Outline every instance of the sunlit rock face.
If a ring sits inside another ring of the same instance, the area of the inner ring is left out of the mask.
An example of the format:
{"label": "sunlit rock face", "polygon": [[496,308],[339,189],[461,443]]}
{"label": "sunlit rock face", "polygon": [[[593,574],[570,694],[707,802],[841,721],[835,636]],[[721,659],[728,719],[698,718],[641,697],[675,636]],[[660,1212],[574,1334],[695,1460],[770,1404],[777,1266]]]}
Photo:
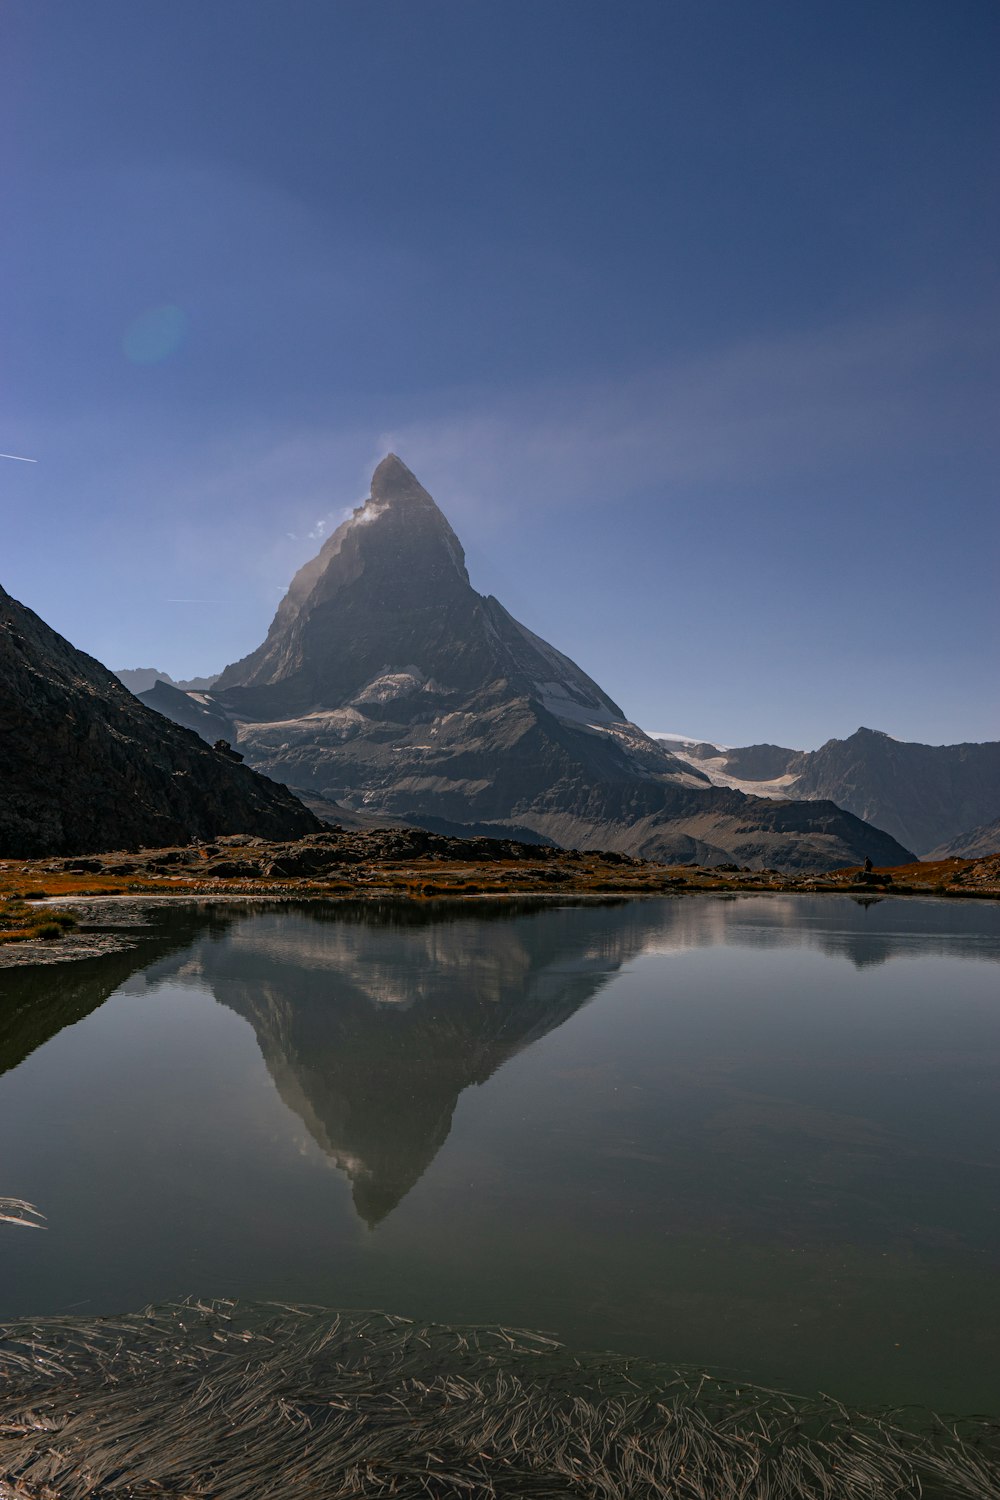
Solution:
{"label": "sunlit rock face", "polygon": [[713,786],[698,765],[682,761],[627,719],[619,706],[570,659],[517,622],[494,597],[482,597],[471,587],[460,542],[433,499],[398,458],[390,454],[374,472],[370,496],[297,574],[261,647],[223,672],[209,694],[198,694],[198,713],[182,712],[163,695],[158,707],[187,723],[228,723],[249,763],[286,783],[338,803],[402,820],[532,833],[570,847],[599,847],[656,858],[785,868],[842,866],[870,856],[879,864],[902,863],[908,851],[828,803],[765,802]]}
{"label": "sunlit rock face", "polygon": [[73,646],[0,588],[0,744],[3,750],[0,783],[0,855],[26,857],[169,845],[242,832],[273,838],[295,838],[317,830],[320,822],[285,789],[207,748],[203,740],[141,704],[111,672]]}

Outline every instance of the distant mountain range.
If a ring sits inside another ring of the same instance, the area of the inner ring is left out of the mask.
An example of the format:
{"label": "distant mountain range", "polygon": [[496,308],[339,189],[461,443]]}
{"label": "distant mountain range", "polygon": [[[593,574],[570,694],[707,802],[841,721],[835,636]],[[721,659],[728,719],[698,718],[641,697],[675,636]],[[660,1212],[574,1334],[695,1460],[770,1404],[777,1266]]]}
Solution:
{"label": "distant mountain range", "polygon": [[120,669],[114,673],[129,690],[138,695],[154,687],[157,682],[163,682],[180,690],[203,691],[213,686],[217,679],[218,674],[184,680],[175,680],[167,673],[155,668],[139,668],[137,669]]}
{"label": "distant mountain range", "polygon": [[322,825],[287,789],[261,776],[145,707],[102,665],[74,647],[0,587],[0,740],[3,774],[0,778],[0,856],[25,857],[159,846],[241,832],[290,839],[319,829]]}
{"label": "distant mountain range", "polygon": [[767,744],[733,748],[670,736],[660,737],[676,756],[708,776],[714,784],[769,797],[827,799],[883,829],[925,858],[947,845],[948,853],[969,858],[1000,850],[1000,742],[932,746],[899,741],[884,733],[862,727],[845,740],[832,739],[813,753]]}
{"label": "distant mountain range", "polygon": [[261,646],[225,669],[209,690],[186,692],[162,680],[141,695],[145,703],[210,739],[236,740],[250,764],[313,796],[400,822],[420,822],[445,830],[501,831],[577,847],[601,847],[658,859],[796,869],[855,864],[868,855],[879,865],[911,859],[907,846],[827,800],[756,797],[714,782],[690,755],[683,758],[631,723],[617,704],[570,659],[515,620],[494,597],[482,597],[471,587],[460,541],[431,497],[396,455],[377,466],[368,498],[296,575]]}

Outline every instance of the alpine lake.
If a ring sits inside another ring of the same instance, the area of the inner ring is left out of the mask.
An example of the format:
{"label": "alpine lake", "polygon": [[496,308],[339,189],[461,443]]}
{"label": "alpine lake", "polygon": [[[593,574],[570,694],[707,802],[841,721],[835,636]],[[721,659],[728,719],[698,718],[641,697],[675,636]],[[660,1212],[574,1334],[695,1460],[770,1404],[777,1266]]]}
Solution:
{"label": "alpine lake", "polygon": [[121,1312],[195,1295],[381,1309],[442,1323],[495,1323],[550,1331],[575,1348],[639,1355],[857,1404],[912,1403],[965,1414],[1000,1408],[1000,902],[778,894],[573,902],[276,906],[198,903],[151,907],[137,948],[75,963],[0,971],[0,1189],[39,1206],[45,1230],[0,1225],[0,1317]]}

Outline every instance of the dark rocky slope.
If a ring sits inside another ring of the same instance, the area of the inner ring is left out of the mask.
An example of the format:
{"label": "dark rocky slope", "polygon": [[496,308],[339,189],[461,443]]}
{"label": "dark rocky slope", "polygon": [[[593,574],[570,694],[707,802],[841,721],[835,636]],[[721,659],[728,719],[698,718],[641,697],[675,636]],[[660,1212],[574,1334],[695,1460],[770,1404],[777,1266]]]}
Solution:
{"label": "dark rocky slope", "polygon": [[197,736],[145,708],[111,672],[73,646],[0,588],[0,739],[4,770],[0,785],[0,854],[15,857],[161,845],[233,833],[252,833],[271,838],[295,838],[320,828],[318,820],[284,788],[211,749]]}
{"label": "dark rocky slope", "polygon": [[[314,795],[404,822],[433,820],[450,830],[470,825],[545,837],[563,845],[606,848],[666,860],[728,861],[781,868],[829,868],[871,858],[882,865],[906,861],[908,850],[830,803],[772,803],[714,787],[706,776],[629,722],[620,708],[575,663],[514,620],[495,598],[478,595],[470,584],[461,544],[437,505],[400,460],[391,454],[375,470],[370,497],[296,576],[261,647],[223,672],[210,693],[199,696],[200,710],[230,723],[249,762]],[[157,705],[193,724],[191,714],[161,693]]]}
{"label": "dark rocky slope", "polygon": [[846,740],[831,740],[817,751],[800,755],[788,768],[795,776],[794,795],[832,798],[861,817],[875,822],[922,855],[966,830],[995,818],[1000,804],[1000,743],[965,744],[933,746],[897,741],[885,733],[861,728]]}

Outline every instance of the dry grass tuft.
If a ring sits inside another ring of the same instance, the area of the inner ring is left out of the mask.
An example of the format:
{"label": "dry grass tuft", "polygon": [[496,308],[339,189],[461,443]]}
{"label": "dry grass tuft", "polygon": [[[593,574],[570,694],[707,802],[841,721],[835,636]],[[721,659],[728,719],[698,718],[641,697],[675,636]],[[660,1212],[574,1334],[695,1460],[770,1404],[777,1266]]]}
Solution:
{"label": "dry grass tuft", "polygon": [[519,1330],[422,1326],[391,1315],[223,1302],[162,1307],[108,1320],[49,1318],[0,1328],[0,1493],[21,1500],[179,1497],[245,1500],[252,1495],[294,1500],[355,1496],[440,1497],[655,1497],[674,1500],[986,1500],[1000,1498],[1000,1434],[996,1423],[973,1419],[960,1425],[897,1413],[863,1414],[824,1397],[810,1400],[608,1356],[573,1357],[549,1338]]}
{"label": "dry grass tuft", "polygon": [[60,937],[68,930],[76,926],[77,920],[75,915],[69,912],[48,908],[38,909],[16,895],[4,900],[0,898],[0,943],[23,941],[35,939],[55,939]]}

